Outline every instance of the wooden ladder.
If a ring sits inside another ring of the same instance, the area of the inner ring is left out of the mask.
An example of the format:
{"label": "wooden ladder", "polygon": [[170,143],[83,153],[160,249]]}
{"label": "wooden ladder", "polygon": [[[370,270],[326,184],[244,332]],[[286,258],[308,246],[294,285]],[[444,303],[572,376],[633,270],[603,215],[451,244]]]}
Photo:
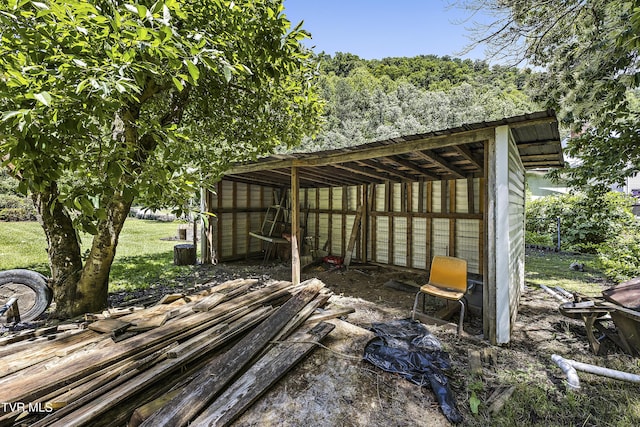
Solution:
{"label": "wooden ladder", "polygon": [[272,236],[276,228],[277,223],[286,220],[285,215],[287,209],[285,204],[286,200],[287,193],[285,189],[281,189],[281,196],[277,204],[269,206],[266,213],[262,224],[260,233],[264,236]]}

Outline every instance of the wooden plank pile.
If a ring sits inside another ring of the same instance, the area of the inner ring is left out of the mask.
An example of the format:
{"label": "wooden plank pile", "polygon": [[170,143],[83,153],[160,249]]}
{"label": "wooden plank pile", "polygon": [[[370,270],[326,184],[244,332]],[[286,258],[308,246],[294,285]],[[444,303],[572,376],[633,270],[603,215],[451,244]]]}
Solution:
{"label": "wooden plank pile", "polygon": [[321,321],[332,314],[316,314],[327,302],[331,294],[320,280],[312,279],[295,286],[290,281],[259,285],[257,280],[236,279],[216,286],[197,295],[169,297],[157,305],[141,310],[127,310],[90,316],[94,320],[88,328],[59,331],[20,342],[0,346],[0,425],[57,426],[139,426],[228,425],[309,352],[333,329],[333,325]]}

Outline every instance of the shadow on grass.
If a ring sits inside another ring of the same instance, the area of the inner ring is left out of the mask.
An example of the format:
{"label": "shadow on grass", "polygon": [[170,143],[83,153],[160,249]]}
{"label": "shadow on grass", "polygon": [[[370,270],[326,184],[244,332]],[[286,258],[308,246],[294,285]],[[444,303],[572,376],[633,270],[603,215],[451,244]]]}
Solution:
{"label": "shadow on grass", "polygon": [[[190,274],[193,270],[194,266],[177,266],[173,264],[173,254],[169,252],[161,254],[145,255],[135,256],[117,257],[111,268],[109,286],[109,292],[120,291],[129,291],[147,289],[153,284],[166,284],[184,277]],[[51,276],[49,265],[45,263],[34,263],[32,264],[16,267],[35,271],[40,273],[47,277]]]}

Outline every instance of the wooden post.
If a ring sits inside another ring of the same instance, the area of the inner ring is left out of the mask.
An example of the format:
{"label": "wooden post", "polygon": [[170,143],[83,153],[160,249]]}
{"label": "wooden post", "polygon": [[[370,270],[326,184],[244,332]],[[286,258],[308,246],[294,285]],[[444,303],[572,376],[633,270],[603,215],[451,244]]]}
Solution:
{"label": "wooden post", "polygon": [[299,241],[299,179],[297,167],[292,166],[291,171],[291,246],[292,278],[292,282],[295,286],[300,283],[300,259],[298,243]]}
{"label": "wooden post", "polygon": [[360,226],[361,221],[363,213],[365,206],[361,205],[358,209],[356,214],[352,228],[350,237],[346,251],[344,255],[344,266],[347,267],[349,266],[352,258],[352,254],[355,244]]}

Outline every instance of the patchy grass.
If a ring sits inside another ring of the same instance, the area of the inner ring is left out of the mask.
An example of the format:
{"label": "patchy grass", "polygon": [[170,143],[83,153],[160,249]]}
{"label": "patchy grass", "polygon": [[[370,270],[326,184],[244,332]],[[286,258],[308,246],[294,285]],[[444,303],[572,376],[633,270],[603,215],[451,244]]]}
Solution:
{"label": "patchy grass", "polygon": [[[600,295],[603,284],[607,284],[607,280],[604,274],[595,268],[595,256],[582,254],[559,253],[546,251],[528,250],[526,256],[526,281],[528,285],[545,285],[549,287],[558,286],[570,292],[579,292],[591,296]],[[577,271],[570,268],[571,263],[584,264],[584,271]]]}
{"label": "patchy grass", "polygon": [[[155,283],[166,283],[179,276],[187,274],[191,271],[192,266],[173,266],[173,248],[175,241],[163,240],[177,235],[178,222],[160,222],[128,218],[119,239],[116,257],[112,266],[109,291],[144,289]],[[46,275],[50,275],[46,250],[46,240],[41,227],[37,222],[0,222],[0,270],[23,268],[34,270]],[[82,251],[86,253],[90,249],[91,235],[82,235]]]}

